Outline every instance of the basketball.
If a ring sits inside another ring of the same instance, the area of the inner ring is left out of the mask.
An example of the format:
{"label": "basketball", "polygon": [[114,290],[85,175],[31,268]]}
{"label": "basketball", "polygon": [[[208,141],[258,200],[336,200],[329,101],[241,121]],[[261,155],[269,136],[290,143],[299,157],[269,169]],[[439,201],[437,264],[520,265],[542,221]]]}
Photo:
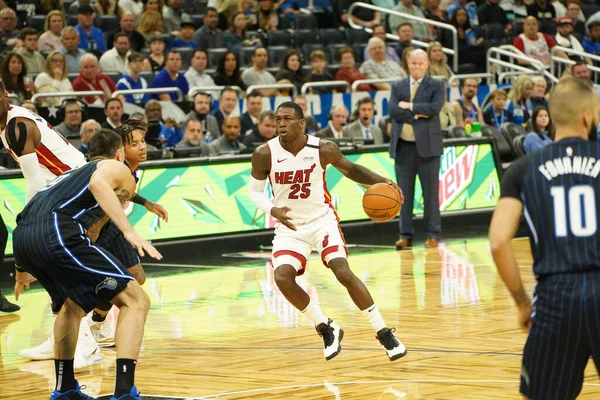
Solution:
{"label": "basketball", "polygon": [[391,220],[397,216],[402,205],[402,197],[400,193],[395,187],[385,183],[377,183],[370,186],[364,194],[362,202],[363,208],[370,219],[381,222]]}

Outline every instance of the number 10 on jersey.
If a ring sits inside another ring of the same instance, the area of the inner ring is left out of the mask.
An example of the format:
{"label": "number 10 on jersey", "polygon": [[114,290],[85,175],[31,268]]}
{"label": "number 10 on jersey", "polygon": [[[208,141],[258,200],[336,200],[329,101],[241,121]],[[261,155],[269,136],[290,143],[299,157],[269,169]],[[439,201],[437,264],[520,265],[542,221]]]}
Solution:
{"label": "number 10 on jersey", "polygon": [[[565,194],[565,187],[559,186],[553,186],[551,189],[551,195],[553,200],[553,204],[555,228],[555,233],[557,237],[567,237],[570,231],[575,237],[588,237],[594,235],[597,230],[597,217],[596,202],[594,188],[590,185],[579,185],[571,187]],[[567,221],[567,212],[568,214],[568,224]]]}

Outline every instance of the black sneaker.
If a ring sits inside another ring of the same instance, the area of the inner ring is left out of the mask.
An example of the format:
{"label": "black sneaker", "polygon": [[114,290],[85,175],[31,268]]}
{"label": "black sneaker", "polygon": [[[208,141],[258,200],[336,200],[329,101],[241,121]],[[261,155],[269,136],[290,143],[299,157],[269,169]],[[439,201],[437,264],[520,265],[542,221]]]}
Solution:
{"label": "black sneaker", "polygon": [[19,306],[8,301],[4,295],[0,292],[0,312],[14,312],[20,310],[20,306]]}
{"label": "black sneaker", "polygon": [[343,337],[344,331],[335,323],[329,319],[327,324],[323,323],[319,324],[316,329],[319,335],[323,338],[324,346],[324,356],[327,361],[335,357],[341,350],[341,341]]}
{"label": "black sneaker", "polygon": [[406,355],[407,351],[405,347],[396,337],[394,333],[396,329],[395,328],[387,329],[389,328],[384,328],[377,332],[377,338],[384,347],[391,362],[402,357]]}

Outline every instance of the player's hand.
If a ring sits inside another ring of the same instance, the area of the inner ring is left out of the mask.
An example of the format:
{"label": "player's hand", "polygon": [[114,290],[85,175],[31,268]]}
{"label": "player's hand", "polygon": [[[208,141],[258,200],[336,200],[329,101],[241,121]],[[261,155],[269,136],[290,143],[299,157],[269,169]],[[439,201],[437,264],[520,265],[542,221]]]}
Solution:
{"label": "player's hand", "polygon": [[162,259],[162,256],[155,247],[151,245],[148,241],[142,238],[136,231],[131,231],[124,234],[125,239],[134,246],[135,246],[141,258],[145,255],[144,250],[148,253],[149,256],[155,259],[160,260]]}
{"label": "player's hand", "polygon": [[292,218],[286,214],[292,210],[288,207],[283,207],[279,208],[274,206],[271,210],[271,215],[284,225],[290,229],[296,231],[296,227],[292,223]]}
{"label": "player's hand", "polygon": [[417,118],[420,119],[429,119],[430,117],[424,114],[417,114]]}
{"label": "player's hand", "polygon": [[398,104],[399,107],[406,110],[410,110],[411,106],[411,104],[410,102],[400,101]]}
{"label": "player's hand", "polygon": [[391,180],[387,180],[385,183],[393,187],[399,192],[401,200],[401,203],[405,202],[404,201],[404,196],[402,190],[396,183]]}
{"label": "player's hand", "polygon": [[165,208],[158,204],[151,201],[147,200],[144,206],[148,211],[154,213],[166,222],[168,222],[168,213]]}
{"label": "player's hand", "polygon": [[528,303],[518,307],[518,321],[520,329],[526,332],[529,332],[531,325],[531,316],[533,309],[530,301]]}
{"label": "player's hand", "polygon": [[20,295],[23,294],[25,289],[30,289],[30,283],[37,279],[27,272],[22,272],[16,271],[15,278],[16,282],[15,283],[14,290],[15,300],[18,301]]}

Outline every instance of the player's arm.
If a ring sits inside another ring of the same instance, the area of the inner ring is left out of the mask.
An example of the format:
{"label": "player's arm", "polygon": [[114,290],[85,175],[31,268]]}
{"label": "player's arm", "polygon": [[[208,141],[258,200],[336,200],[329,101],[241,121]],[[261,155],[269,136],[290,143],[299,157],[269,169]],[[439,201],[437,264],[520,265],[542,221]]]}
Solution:
{"label": "player's arm", "polygon": [[148,211],[154,213],[166,222],[168,222],[168,213],[164,207],[159,204],[146,199],[142,196],[135,192],[131,200],[133,203],[144,206]]}
{"label": "player's arm", "polygon": [[143,254],[145,249],[151,257],[158,259],[163,258],[160,254],[152,245],[137,234],[122,210],[122,203],[131,199],[135,189],[135,182],[128,167],[122,163],[114,160],[104,160],[99,163],[97,168],[90,178],[89,189],[101,208],[107,215],[123,233],[125,238],[131,243],[138,248],[141,257]]}
{"label": "player's arm", "polygon": [[42,187],[46,186],[46,180],[44,176],[35,150],[41,141],[41,134],[35,123],[29,119],[25,118],[14,118],[6,125],[6,139],[9,146],[12,151],[17,157],[21,169],[27,185],[26,190],[26,199],[27,203]]}

